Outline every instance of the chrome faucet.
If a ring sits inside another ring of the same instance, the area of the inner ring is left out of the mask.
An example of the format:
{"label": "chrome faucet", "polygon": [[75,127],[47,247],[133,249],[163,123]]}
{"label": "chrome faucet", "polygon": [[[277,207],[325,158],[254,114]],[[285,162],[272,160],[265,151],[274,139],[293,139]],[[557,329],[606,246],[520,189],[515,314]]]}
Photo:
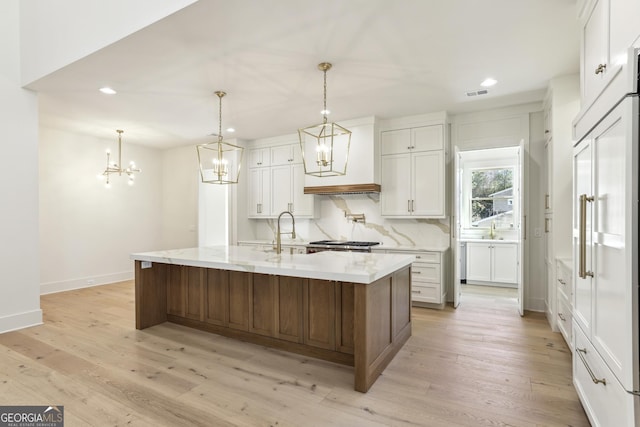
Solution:
{"label": "chrome faucet", "polygon": [[290,211],[284,211],[279,214],[277,221],[277,225],[276,248],[276,254],[280,254],[282,250],[281,245],[281,232],[280,225],[280,221],[281,217],[285,214],[289,214],[292,219],[292,231],[283,234],[291,234],[291,238],[294,239],[296,238],[295,227],[295,219],[293,215]]}
{"label": "chrome faucet", "polygon": [[496,232],[496,222],[494,219],[491,223],[490,232],[490,239],[494,239],[496,235],[495,230]]}

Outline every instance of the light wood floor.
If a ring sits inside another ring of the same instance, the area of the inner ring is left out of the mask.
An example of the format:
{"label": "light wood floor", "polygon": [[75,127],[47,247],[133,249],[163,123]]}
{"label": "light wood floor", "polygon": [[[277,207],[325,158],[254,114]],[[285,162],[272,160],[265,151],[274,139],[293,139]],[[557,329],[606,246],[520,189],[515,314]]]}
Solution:
{"label": "light wood floor", "polygon": [[133,282],[122,283],[42,296],[45,325],[0,335],[0,405],[64,405],[66,426],[222,426],[226,425],[263,426],[583,426],[589,425],[572,385],[570,352],[559,334],[552,333],[542,313],[529,313],[521,319],[510,305],[489,304],[480,297],[469,297],[457,311],[449,307],[441,311],[421,308],[413,309],[413,335],[367,394],[354,392],[352,368],[248,344],[167,323],[141,331],[135,330]]}

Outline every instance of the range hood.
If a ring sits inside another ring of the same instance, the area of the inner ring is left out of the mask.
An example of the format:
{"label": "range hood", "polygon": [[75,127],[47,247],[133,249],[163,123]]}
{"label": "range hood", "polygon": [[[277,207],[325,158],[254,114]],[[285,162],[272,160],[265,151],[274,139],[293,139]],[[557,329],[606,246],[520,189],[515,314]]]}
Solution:
{"label": "range hood", "polygon": [[304,194],[332,195],[345,194],[355,194],[376,193],[380,193],[381,187],[379,184],[371,183],[370,184],[332,185],[322,186],[304,187]]}

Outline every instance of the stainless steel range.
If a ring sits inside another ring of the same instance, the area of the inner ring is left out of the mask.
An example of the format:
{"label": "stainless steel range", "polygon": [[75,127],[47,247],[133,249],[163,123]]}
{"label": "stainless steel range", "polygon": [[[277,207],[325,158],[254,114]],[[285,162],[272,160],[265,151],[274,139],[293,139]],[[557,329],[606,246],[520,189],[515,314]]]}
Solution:
{"label": "stainless steel range", "polygon": [[380,244],[380,242],[352,241],[325,240],[311,242],[306,245],[306,254],[324,251],[341,251],[364,252],[371,252],[372,247]]}

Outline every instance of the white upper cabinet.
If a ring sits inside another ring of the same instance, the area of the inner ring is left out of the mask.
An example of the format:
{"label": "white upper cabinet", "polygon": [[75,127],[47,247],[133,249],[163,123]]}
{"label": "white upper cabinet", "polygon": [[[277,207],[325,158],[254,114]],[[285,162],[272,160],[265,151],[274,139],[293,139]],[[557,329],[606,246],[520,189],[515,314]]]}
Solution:
{"label": "white upper cabinet", "polygon": [[442,218],[446,217],[446,181],[445,164],[446,160],[445,141],[445,123],[439,123],[426,126],[418,126],[399,129],[390,129],[381,132],[381,213],[382,217]]}
{"label": "white upper cabinet", "polygon": [[271,155],[269,147],[262,147],[258,148],[253,148],[248,150],[248,166],[249,168],[270,166]]}
{"label": "white upper cabinet", "polygon": [[581,111],[576,119],[575,139],[581,139],[597,120],[613,107],[624,93],[632,91],[625,70],[627,65],[629,48],[639,41],[640,27],[637,23],[637,18],[640,14],[640,2],[636,0],[580,0],[577,6],[581,28]]}
{"label": "white upper cabinet", "polygon": [[294,137],[290,135],[285,137],[262,140],[257,143],[278,144],[253,148],[249,150],[249,161],[248,218],[274,218],[284,211],[290,211],[297,217],[313,217],[315,213],[314,206],[314,195],[304,195],[304,185],[305,177],[300,148]]}

